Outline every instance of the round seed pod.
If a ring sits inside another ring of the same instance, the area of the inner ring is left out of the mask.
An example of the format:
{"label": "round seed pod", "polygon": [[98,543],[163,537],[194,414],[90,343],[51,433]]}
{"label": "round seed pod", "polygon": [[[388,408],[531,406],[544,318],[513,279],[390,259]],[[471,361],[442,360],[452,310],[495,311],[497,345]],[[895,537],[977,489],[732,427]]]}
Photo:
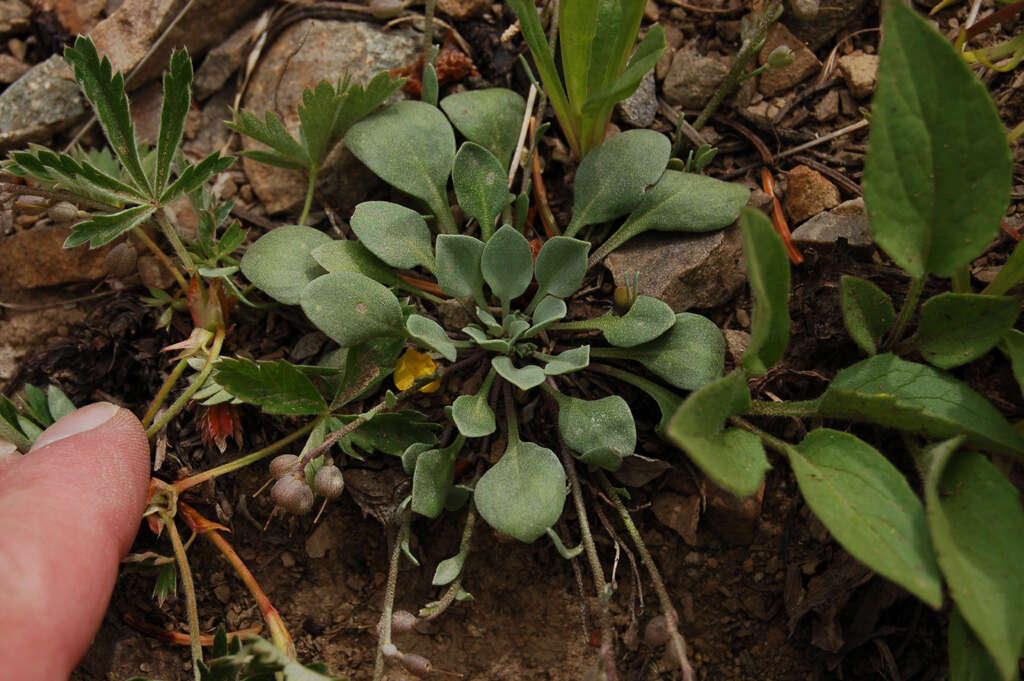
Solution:
{"label": "round seed pod", "polygon": [[393,633],[407,633],[413,631],[418,619],[415,615],[407,611],[401,610],[395,610],[392,615],[392,621],[391,628]]}
{"label": "round seed pod", "polygon": [[669,636],[666,619],[663,615],[659,615],[650,619],[645,626],[643,639],[646,645],[652,647],[656,647],[664,645],[668,642]]}
{"label": "round seed pod", "polygon": [[629,288],[625,286],[617,286],[613,293],[613,301],[618,308],[624,310],[628,310],[632,305],[635,299],[635,296]]}
{"label": "round seed pod", "polygon": [[137,251],[133,246],[125,242],[121,242],[113,247],[104,257],[104,264],[109,275],[116,278],[125,277],[129,275],[136,270],[137,260]]}
{"label": "round seed pod", "polygon": [[75,205],[69,202],[61,201],[50,206],[47,210],[48,215],[56,224],[67,224],[79,218],[79,211]]}
{"label": "round seed pod", "polygon": [[404,3],[400,0],[371,0],[369,7],[372,14],[378,19],[389,19],[398,16],[404,8]]}
{"label": "round seed pod", "polygon": [[276,478],[280,478],[290,472],[293,467],[298,461],[298,456],[291,454],[282,454],[271,460],[269,468],[272,476]]}
{"label": "round seed pod", "polygon": [[311,511],[314,501],[313,491],[302,481],[295,477],[289,475],[279,479],[271,490],[271,496],[275,503],[286,511],[296,515],[302,515]]}
{"label": "round seed pod", "polygon": [[381,652],[384,657],[388,659],[393,659],[397,658],[400,654],[397,648],[394,644],[387,644],[381,647]]}
{"label": "round seed pod", "polygon": [[425,676],[429,674],[433,668],[429,659],[417,654],[399,654],[399,662],[409,672],[417,676]]}
{"label": "round seed pod", "polygon": [[344,479],[341,471],[336,465],[325,465],[318,470],[314,478],[313,487],[313,491],[318,495],[328,499],[335,499],[342,493],[344,486]]}

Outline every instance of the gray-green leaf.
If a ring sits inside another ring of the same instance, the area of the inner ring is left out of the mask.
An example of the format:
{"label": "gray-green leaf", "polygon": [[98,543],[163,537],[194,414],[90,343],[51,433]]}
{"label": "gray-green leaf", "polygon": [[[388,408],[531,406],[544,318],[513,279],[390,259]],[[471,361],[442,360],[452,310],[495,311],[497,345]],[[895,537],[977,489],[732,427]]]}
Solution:
{"label": "gray-green leaf", "polygon": [[416,212],[398,204],[382,201],[370,201],[357,204],[350,222],[353,231],[366,248],[388,265],[402,269],[411,269],[421,265],[431,272],[436,271],[430,230],[422,217]]}
{"label": "gray-green leaf", "polygon": [[359,273],[338,271],[320,276],[308,284],[301,293],[300,303],[309,320],[329,337],[343,347],[349,347],[378,336],[404,335],[401,306],[398,300],[388,288]]}
{"label": "gray-green leaf", "polygon": [[543,535],[561,517],[566,491],[566,476],[558,457],[550,450],[533,443],[513,439],[501,459],[481,477],[475,488],[474,499],[481,516],[493,528],[523,542],[532,542]]}
{"label": "gray-green leaf", "polygon": [[406,328],[413,340],[438,352],[450,362],[454,362],[457,357],[457,351],[455,346],[441,326],[435,321],[417,314],[412,314],[406,321]]}
{"label": "gray-green leaf", "polygon": [[464,235],[439,235],[436,240],[437,277],[439,286],[446,294],[457,297],[472,296],[481,306],[485,306],[483,295],[483,275],[481,271],[481,259],[484,249],[484,243],[476,238]]}
{"label": "gray-green leaf", "polygon": [[544,370],[534,364],[516,368],[508,356],[497,356],[492,358],[492,366],[500,376],[522,390],[529,390],[543,383],[547,377]]}
{"label": "gray-green leaf", "polygon": [[329,236],[311,227],[295,225],[280,226],[264,235],[248,248],[240,263],[243,274],[260,289],[280,302],[289,305],[298,304],[302,290],[312,281],[326,272],[310,254],[314,248],[333,241]]}
{"label": "gray-green leaf", "polygon": [[632,413],[627,403],[622,397],[614,395],[596,400],[587,400],[570,397],[553,390],[549,391],[555,398],[559,406],[558,421],[559,431],[567,446],[576,453],[583,455],[597,449],[610,449],[616,453],[618,460],[613,470],[617,470],[622,458],[633,453],[636,445],[636,428]]}
{"label": "gray-green leaf", "polygon": [[539,302],[546,295],[552,295],[561,298],[568,298],[581,286],[586,271],[587,253],[590,247],[589,242],[562,236],[557,236],[547,240],[537,256],[535,268],[538,291],[534,299]]}
{"label": "gray-green leaf", "polygon": [[342,271],[357,272],[388,286],[395,286],[399,285],[399,279],[390,268],[372,253],[358,240],[333,240],[316,247],[310,252],[313,258],[326,272]]}
{"label": "gray-green leaf", "polygon": [[486,242],[493,233],[494,226],[498,216],[508,203],[511,196],[506,185],[505,172],[497,158],[485,148],[472,142],[466,142],[460,148],[455,157],[452,178],[459,205],[468,216],[475,218],[480,225],[482,237]]}
{"label": "gray-green leaf", "polygon": [[788,299],[790,278],[789,263],[783,243],[770,222],[760,211],[745,208],[740,219],[750,287],[753,298],[752,322],[750,343],[742,358],[744,368],[755,375],[763,374],[781,359],[788,343],[789,331]]}
{"label": "gray-green leaf", "polygon": [[441,100],[439,105],[459,131],[469,140],[486,148],[500,161],[503,167],[507,169],[515,149],[519,130],[525,110],[525,102],[519,94],[507,89],[490,88],[482,90],[472,90],[448,96]]}
{"label": "gray-green leaf", "polygon": [[503,225],[484,246],[480,261],[481,272],[491,291],[502,301],[503,309],[507,312],[511,300],[521,295],[525,292],[533,278],[533,257],[528,240],[510,225]]}

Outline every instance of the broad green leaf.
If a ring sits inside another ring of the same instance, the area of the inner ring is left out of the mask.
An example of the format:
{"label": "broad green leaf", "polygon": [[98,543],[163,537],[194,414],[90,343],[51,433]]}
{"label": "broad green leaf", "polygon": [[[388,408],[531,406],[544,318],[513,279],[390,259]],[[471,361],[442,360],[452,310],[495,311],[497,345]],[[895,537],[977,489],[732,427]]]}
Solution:
{"label": "broad green leaf", "polygon": [[399,279],[390,268],[366,248],[359,240],[332,240],[314,248],[310,253],[313,259],[327,272],[342,271],[356,272],[364,275],[387,286],[398,286]]}
{"label": "broad green leaf", "polygon": [[592,348],[591,356],[597,358],[627,359],[638,362],[671,385],[686,390],[696,390],[719,378],[724,368],[725,343],[721,332],[715,324],[705,317],[690,313],[679,313],[672,328],[651,342],[628,348]]}
{"label": "broad green leaf", "polygon": [[536,307],[532,315],[533,325],[527,329],[523,335],[523,338],[527,339],[532,337],[554,323],[563,318],[567,312],[567,307],[565,303],[562,299],[547,295]]}
{"label": "broad green leaf", "polygon": [[242,152],[242,155],[252,158],[261,162],[288,168],[303,170],[309,170],[314,164],[306,148],[291,136],[280,117],[274,111],[267,111],[262,121],[252,113],[244,110],[234,111],[234,121],[226,123],[228,127],[257,141],[271,148],[273,153],[260,150]]}
{"label": "broad green leaf", "polygon": [[630,348],[656,339],[670,329],[676,324],[676,316],[672,309],[663,301],[647,296],[638,296],[626,314],[622,316],[615,316],[611,311],[597,318],[565,323],[559,326],[560,329],[583,330],[600,330],[609,343],[620,348]]}
{"label": "broad green leaf", "polygon": [[438,218],[442,231],[451,232],[455,230],[448,205],[447,184],[456,152],[454,133],[445,116],[436,108],[423,102],[398,101],[351,126],[345,138],[346,147],[376,174],[391,185],[425,202]]}
{"label": "broad green leaf", "polygon": [[114,74],[110,60],[105,57],[101,60],[92,40],[79,35],[73,47],[65,48],[64,57],[73,70],[75,78],[92,107],[110,145],[123,166],[138,188],[151,196],[155,193],[149,178],[143,169],[142,161],[138,150],[127,97],[125,93],[124,76],[120,73]]}
{"label": "broad green leaf", "polygon": [[999,347],[1011,361],[1012,370],[1015,378],[1019,386],[1024,390],[1024,333],[1015,329],[1010,329],[1000,342]]}
{"label": "broad green leaf", "polygon": [[590,258],[590,265],[600,261],[611,252],[632,238],[646,231],[697,232],[708,232],[726,227],[736,220],[749,197],[749,189],[739,184],[728,183],[698,174],[666,170],[657,183],[646,191],[641,202],[633,209],[629,217],[600,247]]}
{"label": "broad green leaf", "polygon": [[421,266],[432,272],[436,271],[430,230],[422,217],[416,212],[398,204],[382,201],[370,201],[358,204],[350,220],[351,228],[366,248],[388,265],[402,269],[410,269]]}
{"label": "broad green leaf", "polygon": [[545,362],[543,370],[546,375],[561,375],[581,370],[589,366],[590,356],[590,345],[586,345],[566,350],[554,356],[541,353],[534,353],[533,357]]}
{"label": "broad green leaf", "polygon": [[617,79],[606,88],[592,94],[585,102],[582,109],[584,114],[595,114],[602,111],[608,111],[618,102],[627,98],[635,92],[646,74],[654,68],[666,46],[666,40],[664,30],[660,25],[656,24],[650,28],[630,59],[626,68]]}
{"label": "broad green leaf", "polygon": [[875,240],[898,265],[917,278],[930,273],[948,277],[975,258],[996,234],[1009,201],[1012,167],[1005,128],[984,85],[978,81],[949,41],[909,8],[895,1],[885,6],[883,22],[885,34],[880,50],[880,62],[863,186],[867,209]]}
{"label": "broad green leaf", "polygon": [[510,196],[506,183],[505,171],[496,157],[485,148],[472,142],[466,142],[460,148],[455,157],[452,173],[452,179],[459,205],[468,216],[475,218],[480,225],[482,237],[486,242],[493,233],[495,223],[500,213],[509,202]]}
{"label": "broad green leaf", "polygon": [[942,606],[942,584],[930,539],[923,505],[900,472],[877,450],[850,434],[824,428],[812,431],[797,447],[787,447],[787,453],[802,494],[813,511],[840,544],[856,558],[876,572],[902,586],[936,610]]}
{"label": "broad green leaf", "polygon": [[1019,242],[1010,256],[1004,263],[995,277],[981,292],[985,295],[1000,296],[1005,294],[1018,284],[1024,279],[1024,242]]}
{"label": "broad green leaf", "polygon": [[90,219],[74,225],[71,233],[64,242],[64,248],[71,248],[89,242],[91,248],[95,248],[111,242],[119,236],[131,230],[140,225],[150,218],[157,209],[150,205],[144,204],[129,208],[113,214],[97,214]]}
{"label": "broad green leaf", "polygon": [[683,401],[681,397],[663,387],[630,372],[612,366],[597,364],[590,364],[589,368],[594,371],[615,377],[647,393],[655,402],[659,408],[660,418],[655,427],[655,432],[663,436],[671,417],[677,412]]}
{"label": "broad green leaf", "polygon": [[482,90],[472,90],[451,95],[440,100],[440,106],[459,132],[469,140],[487,149],[498,159],[504,169],[508,168],[514,151],[525,110],[525,100],[517,93],[503,88],[491,88]]}
{"label": "broad green leaf", "polygon": [[51,416],[54,422],[73,412],[77,409],[64,392],[54,385],[49,385],[46,393],[48,409]]}
{"label": "broad green leaf", "polygon": [[648,186],[657,182],[664,172],[671,153],[671,143],[664,135],[650,130],[639,129],[622,132],[590,151],[580,164],[573,183],[574,193],[573,217],[565,232],[565,236],[573,236],[584,226],[610,221],[632,211],[643,199]]}
{"label": "broad green leaf", "polygon": [[[593,451],[608,449],[615,453],[614,467],[608,470],[617,470],[623,458],[632,454],[636,446],[636,428],[632,413],[627,403],[622,397],[614,395],[596,400],[587,400],[570,397],[553,390],[549,390],[559,405],[558,422],[559,431],[567,446],[576,453],[584,456]],[[599,460],[603,463],[608,464],[608,458],[603,456]]]}
{"label": "broad green leaf", "polygon": [[587,253],[590,247],[589,242],[562,236],[556,236],[546,241],[537,256],[535,264],[535,275],[538,285],[538,291],[533,300],[540,302],[548,294],[562,299],[573,295],[582,283],[586,271],[587,261]]}
{"label": "broad green leaf", "polygon": [[690,395],[671,418],[666,431],[666,437],[683,449],[694,462],[718,485],[741,497],[756,493],[761,485],[766,471],[770,468],[760,440],[757,436],[742,430],[724,428],[725,421],[731,416],[744,413],[750,406],[750,394],[743,371],[734,371]]}
{"label": "broad green leaf", "polygon": [[458,437],[452,446],[441,449],[432,449],[419,454],[416,460],[413,474],[411,507],[414,512],[430,518],[435,518],[444,510],[447,497],[453,483],[456,458],[462,447],[463,439]]}
{"label": "broad green leaf", "polygon": [[350,348],[339,348],[329,353],[321,360],[320,365],[345,369],[341,381],[331,381],[330,376],[325,380],[329,385],[334,396],[331,402],[333,407],[340,407],[361,397],[376,389],[382,381],[393,373],[397,359],[404,349],[404,338],[393,336],[382,336]]}
{"label": "broad green leaf", "polygon": [[948,628],[949,666],[949,681],[1001,681],[1001,676],[992,658],[964,620],[958,609],[954,607],[951,611]]}
{"label": "broad green leaf", "polygon": [[755,375],[764,374],[782,358],[788,343],[789,331],[788,299],[790,278],[789,261],[783,244],[768,218],[755,209],[744,209],[740,220],[751,292],[753,299],[751,338],[742,360],[745,369]]}
{"label": "broad green leaf", "polygon": [[474,500],[482,518],[493,528],[520,541],[529,543],[544,535],[546,530],[556,522],[561,515],[566,493],[566,476],[558,457],[550,450],[530,442],[522,442],[516,438],[511,440],[503,457],[482,476],[475,487]]}
{"label": "broad green leaf", "polygon": [[488,400],[495,374],[492,369],[488,374],[478,392],[474,395],[462,395],[455,399],[452,405],[452,419],[461,434],[466,437],[482,437],[492,434],[496,429],[495,414],[489,405]]}
{"label": "broad green leaf", "polygon": [[320,414],[329,406],[312,382],[299,368],[285,361],[255,362],[243,359],[222,358],[216,363],[214,381],[235,397],[245,402],[259,406],[265,412],[271,414]]}
{"label": "broad green leaf", "polygon": [[1019,301],[1012,297],[1000,297],[971,294],[943,293],[929,299],[921,306],[919,326],[913,338],[926,360],[933,365],[946,369],[964,364],[978,358],[994,347],[1013,326],[1019,314]]}
{"label": "broad green leaf", "polygon": [[939,564],[958,609],[993,659],[1004,680],[1018,678],[1018,661],[1024,641],[1024,546],[1020,540],[1024,533],[1024,513],[1017,489],[981,454],[957,450],[959,438],[934,445],[925,455],[926,476],[925,491],[928,519]]}
{"label": "broad green leaf", "polygon": [[290,305],[298,304],[302,290],[312,281],[326,272],[310,254],[314,248],[333,241],[328,235],[311,227],[292,225],[279,227],[265,234],[248,248],[240,263],[242,272],[252,283],[279,302]]}
{"label": "broad green leaf", "polygon": [[408,446],[403,452],[401,456],[403,469],[407,475],[414,475],[416,461],[421,454],[434,448],[432,443],[415,443]]}
{"label": "broad green leaf", "polygon": [[933,438],[948,438],[964,433],[970,445],[990,451],[1024,457],[1024,441],[989,401],[955,378],[932,367],[903,360],[891,354],[881,354],[862,361],[839,372],[824,394],[819,409],[821,416],[870,422],[910,432],[922,432]]}
{"label": "broad green leaf", "polygon": [[386,71],[377,74],[365,88],[359,84],[352,84],[347,76],[338,89],[342,93],[342,100],[334,119],[331,135],[333,139],[340,140],[352,124],[370,114],[400,89],[406,79],[400,78],[392,78]]}
{"label": "broad green leaf", "polygon": [[541,367],[534,365],[527,365],[516,368],[508,356],[496,356],[491,359],[492,366],[500,376],[522,390],[529,390],[545,382],[546,375]]}
{"label": "broad green leaf", "polygon": [[400,303],[389,289],[367,277],[358,273],[338,271],[318,277],[308,284],[302,291],[299,302],[310,321],[329,337],[343,347],[349,347],[385,335],[404,335],[404,330]]}
{"label": "broad green leaf", "polygon": [[509,225],[503,225],[485,245],[480,260],[480,268],[483,278],[496,297],[502,302],[503,310],[508,311],[511,300],[521,295],[525,292],[533,278],[533,256],[528,240],[521,234]]}
{"label": "broad green leaf", "polygon": [[191,102],[191,87],[193,76],[193,66],[188,53],[182,50],[175,50],[171,56],[168,70],[163,76],[163,97],[157,147],[157,152],[154,180],[154,194],[161,194],[167,183],[170,173],[172,161],[179,148],[183,133],[185,122]]}
{"label": "broad green leaf", "polygon": [[841,302],[844,322],[848,332],[855,343],[869,355],[876,355],[878,344],[895,323],[896,315],[890,297],[870,281],[853,276],[845,275],[841,279]]}
{"label": "broad green leaf", "polygon": [[462,235],[439,235],[436,240],[436,255],[438,284],[442,291],[449,295],[456,297],[472,296],[481,306],[485,306],[483,295],[483,285],[484,279],[481,269],[481,259],[484,249],[484,243],[473,237]]}
{"label": "broad green leaf", "polygon": [[[431,446],[437,442],[436,432],[440,426],[426,419],[421,413],[410,410],[380,413],[369,421],[338,441],[338,446],[348,455],[362,458],[359,449],[368,454],[377,451],[399,457],[414,443],[425,443]],[[335,415],[330,418],[332,430],[337,430],[356,419],[358,415]]]}
{"label": "broad green leaf", "polygon": [[421,344],[440,353],[444,358],[451,362],[456,361],[457,351],[455,346],[441,326],[435,321],[417,314],[413,314],[406,319],[406,328],[412,339]]}

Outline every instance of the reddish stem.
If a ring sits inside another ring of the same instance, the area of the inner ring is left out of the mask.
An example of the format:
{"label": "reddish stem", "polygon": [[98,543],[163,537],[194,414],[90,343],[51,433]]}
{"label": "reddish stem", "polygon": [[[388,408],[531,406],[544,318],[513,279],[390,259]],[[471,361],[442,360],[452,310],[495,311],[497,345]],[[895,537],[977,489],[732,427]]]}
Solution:
{"label": "reddish stem", "polygon": [[[171,644],[189,646],[190,640],[188,633],[172,631],[142,621],[126,612],[123,616],[124,622],[141,633]],[[251,627],[227,633],[228,639],[239,636],[260,634],[260,627]],[[213,646],[215,637],[211,635],[201,635],[200,640],[201,645],[205,647]]]}
{"label": "reddish stem", "polygon": [[436,283],[410,276],[402,273],[396,275],[404,281],[421,290],[436,295],[446,297],[450,297],[442,291]]}
{"label": "reddish stem", "polygon": [[788,255],[793,264],[801,264],[804,259],[802,255],[792,242],[791,233],[783,211],[781,203],[776,195],[774,181],[768,168],[762,167],[761,172],[762,186],[764,191],[772,197],[772,208],[771,217],[775,229],[782,239]]}

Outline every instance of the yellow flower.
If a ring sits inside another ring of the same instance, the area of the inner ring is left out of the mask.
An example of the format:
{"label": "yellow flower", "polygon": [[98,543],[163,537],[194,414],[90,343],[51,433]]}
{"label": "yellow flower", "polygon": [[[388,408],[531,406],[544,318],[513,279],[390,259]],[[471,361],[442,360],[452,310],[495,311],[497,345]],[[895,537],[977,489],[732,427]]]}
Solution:
{"label": "yellow flower", "polygon": [[[393,376],[395,385],[399,390],[405,390],[411,387],[417,378],[434,374],[436,370],[436,363],[426,354],[411,348],[406,350],[397,362]],[[427,393],[437,392],[441,385],[440,380],[436,380],[421,387],[418,392]]]}

